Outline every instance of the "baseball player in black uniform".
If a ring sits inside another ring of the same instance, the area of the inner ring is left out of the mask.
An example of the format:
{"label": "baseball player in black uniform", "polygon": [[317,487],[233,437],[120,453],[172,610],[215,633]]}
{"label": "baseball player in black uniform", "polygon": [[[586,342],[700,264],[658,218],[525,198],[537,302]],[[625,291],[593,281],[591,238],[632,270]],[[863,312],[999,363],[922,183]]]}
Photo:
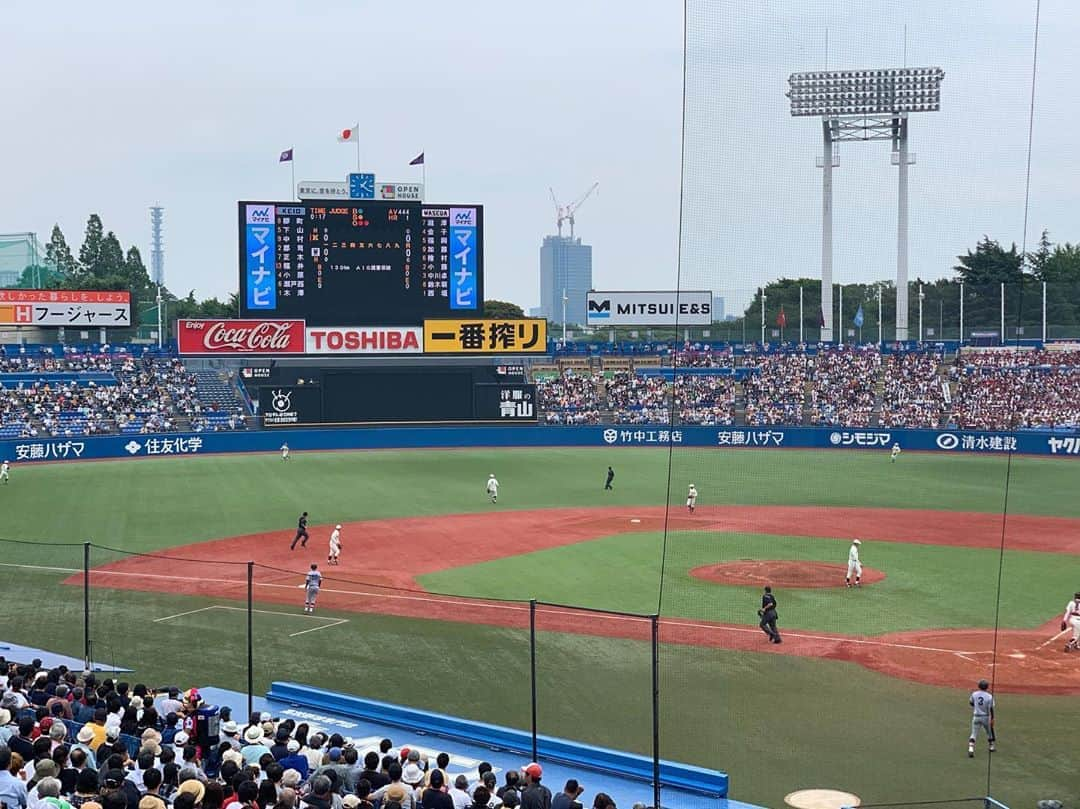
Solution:
{"label": "baseball player in black uniform", "polygon": [[760,618],[759,626],[769,638],[772,643],[780,644],[782,641],[776,625],[778,619],[776,598],[772,595],[771,586],[765,586],[763,595],[762,596],[761,607],[758,611]]}
{"label": "baseball player in black uniform", "polygon": [[615,475],[613,469],[610,465],[607,470],[605,485],[605,490],[609,490],[613,489],[612,485]]}
{"label": "baseball player in black uniform", "polygon": [[308,512],[304,511],[298,520],[298,524],[295,536],[291,543],[290,550],[294,550],[298,541],[302,540],[301,546],[305,548],[309,537],[307,530]]}

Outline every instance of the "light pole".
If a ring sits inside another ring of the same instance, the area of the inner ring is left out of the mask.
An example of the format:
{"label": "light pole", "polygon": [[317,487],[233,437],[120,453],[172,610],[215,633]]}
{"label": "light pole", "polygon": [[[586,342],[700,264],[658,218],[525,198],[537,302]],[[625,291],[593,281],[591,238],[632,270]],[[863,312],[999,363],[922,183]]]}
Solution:
{"label": "light pole", "polygon": [[765,341],[765,331],[766,327],[765,320],[765,312],[766,296],[762,288],[761,299],[761,342],[764,347]]}
{"label": "light pole", "polygon": [[568,298],[565,286],[563,289],[562,302],[562,339],[565,346],[567,336],[567,308]]}
{"label": "light pole", "polygon": [[918,339],[921,344],[923,340],[923,307],[924,295],[922,283],[920,281],[918,288],[918,320],[919,324],[918,331]]}
{"label": "light pole", "polygon": [[[939,67],[906,68],[792,73],[789,77],[790,114],[795,117],[818,117],[822,119],[823,153],[818,165],[823,169],[822,192],[822,257],[821,312],[832,313],[832,171],[838,164],[834,152],[835,143],[877,140],[892,141],[892,163],[898,167],[896,339],[905,341],[908,336],[908,167],[915,162],[915,156],[908,151],[908,117],[910,113],[940,110],[940,87],[945,72]],[[822,341],[833,340],[831,326],[822,330]]]}
{"label": "light pole", "polygon": [[883,334],[882,311],[882,288],[879,284],[877,288],[878,318],[878,342],[879,346],[883,345]]}

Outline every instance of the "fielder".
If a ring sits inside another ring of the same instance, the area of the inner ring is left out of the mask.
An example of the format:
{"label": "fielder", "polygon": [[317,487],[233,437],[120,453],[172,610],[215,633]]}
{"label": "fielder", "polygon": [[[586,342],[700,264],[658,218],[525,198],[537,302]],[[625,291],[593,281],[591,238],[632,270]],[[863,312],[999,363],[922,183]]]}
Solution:
{"label": "fielder", "polygon": [[492,504],[497,502],[499,483],[494,474],[490,474],[486,484],[486,491]]}
{"label": "fielder", "polygon": [[290,451],[287,443],[283,443],[280,449],[282,461],[289,461]]}
{"label": "fielder", "polygon": [[851,580],[853,573],[855,576],[855,587],[861,587],[861,576],[862,568],[859,553],[861,542],[859,539],[854,539],[850,547],[849,552],[847,571],[845,582],[849,589],[852,585]]}
{"label": "fielder", "polygon": [[689,485],[686,503],[689,513],[694,513],[696,505],[696,502],[698,495],[697,489],[693,483]]}
{"label": "fielder", "polygon": [[309,537],[307,529],[308,517],[308,512],[304,511],[299,518],[295,535],[290,546],[290,550],[294,550],[298,541],[302,541],[302,547],[306,547]]}
{"label": "fielder", "polygon": [[995,752],[994,709],[994,697],[989,691],[989,684],[985,679],[978,682],[978,689],[970,694],[969,703],[973,709],[973,715],[968,746],[968,757],[973,759],[975,752],[975,745],[978,731],[981,727],[987,735],[990,753]]}
{"label": "fielder", "polygon": [[1070,652],[1080,648],[1080,592],[1076,592],[1073,599],[1066,606],[1061,625],[1061,630],[1064,632],[1071,628],[1072,632],[1072,638],[1067,644],[1064,649],[1065,652]]}
{"label": "fielder", "polygon": [[306,575],[304,584],[299,585],[305,589],[305,605],[304,609],[305,613],[313,613],[321,585],[321,575],[317,569],[317,564],[312,563],[309,571]]}
{"label": "fielder", "polygon": [[336,525],[329,538],[329,544],[328,563],[334,565],[338,565],[341,548],[341,524]]}
{"label": "fielder", "polygon": [[8,461],[4,460],[0,466],[0,482],[6,485],[9,481],[9,472],[10,466]]}
{"label": "fielder", "polygon": [[895,443],[892,448],[891,453],[891,463],[894,463],[901,453],[901,448],[899,444]]}

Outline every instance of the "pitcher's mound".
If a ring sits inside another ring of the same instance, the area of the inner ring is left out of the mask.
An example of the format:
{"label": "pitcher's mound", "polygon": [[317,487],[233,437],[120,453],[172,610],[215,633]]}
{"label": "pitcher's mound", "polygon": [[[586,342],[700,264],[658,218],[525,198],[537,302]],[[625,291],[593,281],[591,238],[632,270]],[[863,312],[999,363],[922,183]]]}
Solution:
{"label": "pitcher's mound", "polygon": [[857,807],[861,805],[860,799],[855,794],[829,789],[805,789],[788,794],[785,798],[786,804],[797,809],[841,809],[845,807]]}
{"label": "pitcher's mound", "polygon": [[[792,589],[811,588],[845,587],[846,564],[836,564],[811,561],[781,560],[741,560],[702,566],[691,570],[689,575],[704,580],[722,584],[744,586],[769,586]],[[886,579],[883,572],[863,566],[862,573],[862,586],[873,584]]]}

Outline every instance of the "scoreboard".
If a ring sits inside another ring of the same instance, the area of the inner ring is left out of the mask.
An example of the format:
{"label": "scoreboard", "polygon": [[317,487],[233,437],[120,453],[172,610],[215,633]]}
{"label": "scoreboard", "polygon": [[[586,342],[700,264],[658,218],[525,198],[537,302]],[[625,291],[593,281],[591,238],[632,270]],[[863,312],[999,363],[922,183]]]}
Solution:
{"label": "scoreboard", "polygon": [[428,203],[372,200],[323,200],[298,202],[239,202],[240,298],[242,318],[303,319],[310,326],[420,326],[425,319],[479,316],[483,308],[483,208],[476,205],[436,205]]}

